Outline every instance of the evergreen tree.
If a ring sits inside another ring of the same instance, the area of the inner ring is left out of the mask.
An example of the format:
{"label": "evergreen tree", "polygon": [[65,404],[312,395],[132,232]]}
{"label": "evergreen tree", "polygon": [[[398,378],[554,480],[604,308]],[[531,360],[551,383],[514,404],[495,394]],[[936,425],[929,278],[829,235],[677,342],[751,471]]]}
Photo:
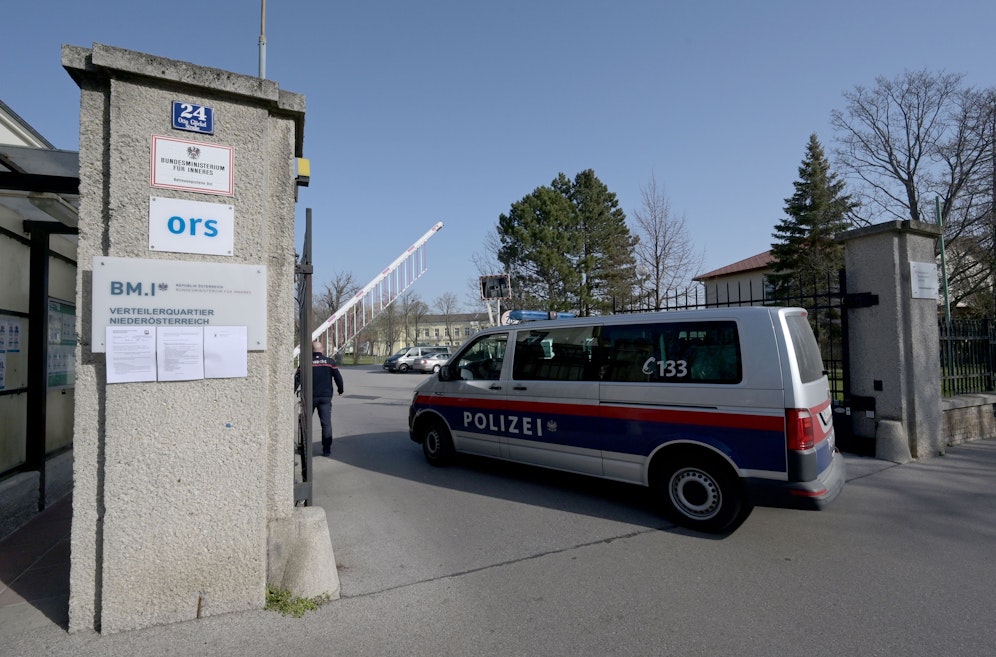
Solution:
{"label": "evergreen tree", "polygon": [[769,276],[769,282],[775,287],[775,295],[784,294],[794,280],[809,288],[815,280],[825,280],[828,275],[834,275],[843,265],[843,247],[834,240],[836,234],[851,227],[852,212],[858,206],[844,191],[844,182],[833,173],[816,134],[811,134],[805,156],[799,170],[799,179],[794,183],[795,193],[785,201],[785,216],[776,226],[772,236],[776,241],[771,244],[775,273]]}
{"label": "evergreen tree", "polygon": [[513,303],[517,305],[535,305],[543,309],[577,312],[586,315],[611,311],[613,297],[630,297],[635,279],[635,262],[633,251],[637,240],[630,233],[615,195],[589,170],[579,173],[572,182],[562,172],[549,186],[541,187],[512,205],[509,213],[500,215],[497,229],[499,240],[498,258],[510,276],[513,293]]}
{"label": "evergreen tree", "polygon": [[630,298],[636,281],[636,268],[634,252],[637,240],[629,231],[624,211],[619,207],[617,197],[598,179],[593,170],[589,169],[577,174],[571,185],[562,173],[552,184],[573,203],[582,240],[581,249],[577,259],[577,267],[580,278],[577,294],[577,309],[582,316],[611,312],[613,298]]}
{"label": "evergreen tree", "polygon": [[534,306],[546,310],[568,311],[574,308],[569,290],[576,289],[578,276],[575,265],[576,254],[580,251],[580,235],[577,229],[574,210],[570,202],[564,195],[550,187],[544,185],[511,205],[509,213],[500,215],[497,229],[499,240],[498,259],[509,275],[513,294],[512,304],[522,307]]}

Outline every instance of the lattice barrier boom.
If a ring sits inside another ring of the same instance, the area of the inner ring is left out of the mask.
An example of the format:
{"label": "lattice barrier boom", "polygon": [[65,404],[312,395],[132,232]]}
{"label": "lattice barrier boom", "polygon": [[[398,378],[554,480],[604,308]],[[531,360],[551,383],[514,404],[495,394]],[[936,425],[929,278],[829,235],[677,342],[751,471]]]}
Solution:
{"label": "lattice barrier boom", "polygon": [[[428,265],[427,255],[425,247],[427,241],[443,227],[443,222],[438,222],[378,275],[312,332],[312,341],[325,334],[329,339],[328,343],[333,344],[340,348],[350,341],[367,326],[382,311],[386,308],[426,272]],[[300,344],[293,351],[296,359],[300,352]]]}

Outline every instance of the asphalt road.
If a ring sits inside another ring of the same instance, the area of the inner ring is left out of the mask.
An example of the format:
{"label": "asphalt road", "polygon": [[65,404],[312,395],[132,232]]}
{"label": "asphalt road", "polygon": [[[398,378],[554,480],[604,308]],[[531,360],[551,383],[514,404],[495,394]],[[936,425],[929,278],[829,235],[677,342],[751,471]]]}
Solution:
{"label": "asphalt road", "polygon": [[948,455],[906,465],[848,456],[848,483],[838,500],[822,513],[759,508],[736,530],[727,536],[706,536],[675,527],[657,514],[641,488],[478,459],[462,459],[450,468],[431,468],[406,433],[407,407],[413,388],[425,375],[343,368],[347,393],[335,401],[333,459],[316,458],[315,502],[326,510],[342,587],[342,598],[298,619],[260,610],[110,636],[68,635],[59,628],[0,639],[0,655],[405,655],[597,656],[604,655],[880,655],[992,655],[996,649],[996,440],[950,448]]}

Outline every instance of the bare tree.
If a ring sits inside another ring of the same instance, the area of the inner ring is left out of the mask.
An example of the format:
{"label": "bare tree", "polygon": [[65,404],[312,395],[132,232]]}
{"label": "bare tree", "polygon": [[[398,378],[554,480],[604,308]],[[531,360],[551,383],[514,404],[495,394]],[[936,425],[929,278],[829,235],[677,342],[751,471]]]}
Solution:
{"label": "bare tree", "polygon": [[402,315],[397,304],[391,303],[382,309],[367,327],[368,335],[374,336],[384,345],[386,354],[393,354],[395,345],[399,342],[404,331],[404,324]]}
{"label": "bare tree", "polygon": [[482,251],[472,254],[471,260],[479,276],[467,282],[467,306],[471,308],[482,307],[486,310],[492,322],[498,322],[501,309],[520,307],[525,305],[520,291],[513,286],[509,291],[512,296],[493,305],[491,301],[482,299],[480,277],[507,274],[505,268],[498,259],[498,254],[502,246],[496,229],[487,233],[482,244]]}
{"label": "bare tree", "polygon": [[870,223],[893,219],[935,223],[935,199],[939,199],[946,242],[952,245],[960,244],[962,257],[953,258],[948,274],[957,300],[974,295],[992,274],[992,257],[981,260],[969,254],[980,248],[992,253],[993,91],[982,92],[963,86],[962,74],[934,73],[923,70],[905,73],[891,80],[879,76],[873,89],[857,86],[845,93],[846,110],[832,112],[831,123],[838,132],[837,160],[851,179],[849,187],[860,202],[863,214],[855,222]]}
{"label": "bare tree", "polygon": [[641,188],[642,206],[633,212],[637,228],[636,233],[640,238],[635,248],[641,296],[656,310],[661,309],[668,290],[684,289],[690,285],[692,276],[701,268],[705,253],[695,247],[689,235],[683,216],[675,216],[662,184],[658,185],[655,176],[651,175],[650,182]]}
{"label": "bare tree", "polygon": [[428,304],[421,300],[420,296],[412,290],[407,290],[399,299],[401,305],[406,341],[408,345],[415,345],[419,343],[419,332],[421,324],[430,311]]}
{"label": "bare tree", "polygon": [[360,288],[355,282],[351,273],[343,272],[337,272],[332,280],[326,284],[323,292],[315,296],[313,307],[314,311],[315,326],[319,325],[327,319],[346,303]]}
{"label": "bare tree", "polygon": [[452,345],[455,341],[452,334],[454,321],[453,316],[460,311],[458,300],[456,295],[448,291],[436,299],[434,303],[436,309],[442,317],[445,327],[447,343]]}
{"label": "bare tree", "polygon": [[355,365],[359,364],[361,356],[370,355],[375,355],[376,326],[372,327],[368,325],[361,329],[354,337],[352,341],[352,363]]}

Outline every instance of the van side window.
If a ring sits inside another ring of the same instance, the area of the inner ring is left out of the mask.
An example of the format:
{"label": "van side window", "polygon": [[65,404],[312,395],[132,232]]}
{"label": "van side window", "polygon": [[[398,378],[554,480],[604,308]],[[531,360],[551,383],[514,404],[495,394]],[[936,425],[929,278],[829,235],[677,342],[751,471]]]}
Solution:
{"label": "van side window", "polygon": [[742,365],[739,339],[736,322],[731,321],[697,321],[651,324],[613,325],[604,326],[597,350],[606,356],[600,368],[601,380],[623,382],[710,383],[734,384],[742,381]]}
{"label": "van side window", "polygon": [[598,371],[594,358],[594,346],[595,342],[593,326],[569,327],[538,330],[520,330],[517,335],[513,367],[513,379],[520,380],[593,381],[598,380]]}
{"label": "van side window", "polygon": [[499,380],[508,337],[507,333],[485,335],[470,345],[455,359],[461,380]]}
{"label": "van side window", "polygon": [[825,374],[820,349],[812,330],[805,325],[809,322],[805,315],[788,315],[785,319],[800,372],[800,378],[805,384],[821,379]]}

